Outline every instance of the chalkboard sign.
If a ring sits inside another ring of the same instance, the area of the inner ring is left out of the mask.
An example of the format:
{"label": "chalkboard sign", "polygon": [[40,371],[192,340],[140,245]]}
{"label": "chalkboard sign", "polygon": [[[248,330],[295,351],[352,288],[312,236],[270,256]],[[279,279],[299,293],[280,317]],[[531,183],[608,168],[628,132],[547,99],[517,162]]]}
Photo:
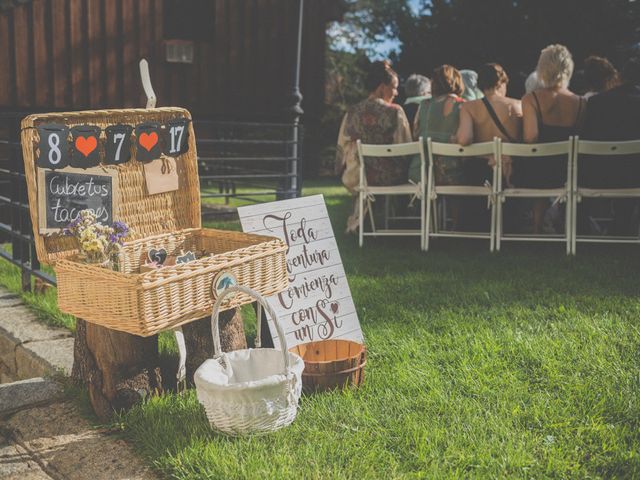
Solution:
{"label": "chalkboard sign", "polygon": [[38,181],[39,233],[53,233],[58,232],[76,218],[81,210],[90,209],[95,213],[99,222],[103,224],[111,224],[114,220],[114,216],[117,206],[116,202],[118,183],[117,172],[110,172],[100,168],[81,169],[67,168],[59,170],[38,169]]}

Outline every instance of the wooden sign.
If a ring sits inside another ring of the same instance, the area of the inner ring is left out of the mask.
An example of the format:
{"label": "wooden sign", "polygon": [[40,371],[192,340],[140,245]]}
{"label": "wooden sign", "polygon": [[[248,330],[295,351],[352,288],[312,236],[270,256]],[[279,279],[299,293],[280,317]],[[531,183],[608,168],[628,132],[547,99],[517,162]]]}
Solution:
{"label": "wooden sign", "polygon": [[[285,333],[288,347],[313,341],[332,339],[344,339],[363,342],[363,336],[322,194],[306,197],[237,208],[244,232],[275,236],[286,242],[289,247],[286,256],[287,268],[290,284],[287,290],[266,299],[274,310]],[[279,348],[279,342],[274,326],[269,318],[270,328],[275,346]]]}
{"label": "wooden sign", "polygon": [[38,201],[39,233],[57,233],[75,219],[81,210],[90,209],[96,214],[97,221],[103,224],[111,224],[114,220],[114,215],[117,206],[115,193],[118,187],[118,180],[117,173],[106,170],[102,168],[76,169],[70,167],[60,170],[37,169],[38,177]]}

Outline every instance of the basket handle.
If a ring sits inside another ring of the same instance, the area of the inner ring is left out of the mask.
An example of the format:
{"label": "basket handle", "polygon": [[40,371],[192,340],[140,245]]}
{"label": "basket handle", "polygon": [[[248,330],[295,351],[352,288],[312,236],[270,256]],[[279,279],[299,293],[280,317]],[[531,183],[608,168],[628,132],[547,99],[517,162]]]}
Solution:
{"label": "basket handle", "polygon": [[[271,317],[275,325],[280,342],[283,355],[286,375],[290,373],[290,364],[288,350],[285,336],[281,326],[273,309],[259,293],[245,286],[236,285],[227,288],[218,296],[212,312],[211,320],[214,351],[214,359],[222,354],[219,330],[219,312],[220,306],[225,297],[230,294],[236,292],[240,292],[248,295],[256,299],[259,307],[262,306]],[[260,338],[261,310],[258,308],[256,345],[259,346],[260,342]]]}

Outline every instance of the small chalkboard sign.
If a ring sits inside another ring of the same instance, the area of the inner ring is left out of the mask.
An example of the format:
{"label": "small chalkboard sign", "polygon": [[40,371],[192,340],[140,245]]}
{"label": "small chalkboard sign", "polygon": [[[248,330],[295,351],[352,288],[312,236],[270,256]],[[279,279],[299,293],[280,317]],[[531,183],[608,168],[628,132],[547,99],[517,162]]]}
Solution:
{"label": "small chalkboard sign", "polygon": [[77,169],[69,167],[61,170],[54,170],[38,169],[38,203],[39,233],[57,233],[77,217],[80,211],[87,209],[93,210],[99,222],[106,225],[112,223],[117,209],[117,201],[118,178],[116,170],[112,172],[101,168]]}

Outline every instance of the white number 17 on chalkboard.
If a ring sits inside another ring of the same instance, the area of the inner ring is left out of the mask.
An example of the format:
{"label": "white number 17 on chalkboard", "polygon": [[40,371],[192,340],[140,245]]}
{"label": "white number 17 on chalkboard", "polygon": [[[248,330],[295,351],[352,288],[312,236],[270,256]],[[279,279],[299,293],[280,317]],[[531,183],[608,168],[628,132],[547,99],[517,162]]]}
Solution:
{"label": "white number 17 on chalkboard", "polygon": [[181,118],[180,119],[170,120],[166,125],[168,133],[168,139],[166,139],[165,144],[170,148],[164,152],[168,155],[178,155],[187,152],[187,128],[188,120]]}

